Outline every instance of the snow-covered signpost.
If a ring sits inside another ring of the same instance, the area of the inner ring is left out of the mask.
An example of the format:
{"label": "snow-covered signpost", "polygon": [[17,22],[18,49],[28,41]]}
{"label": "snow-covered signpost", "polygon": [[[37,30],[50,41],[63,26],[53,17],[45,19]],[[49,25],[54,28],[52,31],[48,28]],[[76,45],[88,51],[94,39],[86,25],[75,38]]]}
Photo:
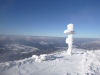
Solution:
{"label": "snow-covered signpost", "polygon": [[65,29],[64,32],[64,33],[69,35],[68,36],[66,39],[66,43],[68,44],[68,48],[67,53],[69,55],[71,55],[72,48],[73,36],[74,32],[73,28],[73,24],[68,24],[67,27],[66,31]]}

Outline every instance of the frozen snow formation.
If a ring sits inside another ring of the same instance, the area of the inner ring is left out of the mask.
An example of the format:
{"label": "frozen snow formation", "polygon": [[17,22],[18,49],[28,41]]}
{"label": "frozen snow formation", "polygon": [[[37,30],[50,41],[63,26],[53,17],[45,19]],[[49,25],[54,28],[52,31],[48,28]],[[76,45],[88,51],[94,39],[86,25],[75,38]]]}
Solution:
{"label": "frozen snow formation", "polygon": [[44,54],[39,56],[35,55],[32,56],[32,57],[21,60],[15,61],[11,61],[3,63],[0,63],[0,75],[100,75],[100,50],[89,51],[87,50],[77,49],[73,48],[72,53],[73,51],[73,55],[71,56],[66,56],[66,51],[58,52],[51,54]]}
{"label": "frozen snow formation", "polygon": [[46,60],[46,56],[48,55],[44,54],[43,55],[37,56],[38,55],[34,55],[31,57],[35,59],[35,62],[40,62],[44,60]]}
{"label": "frozen snow formation", "polygon": [[68,24],[67,26],[67,30],[64,30],[64,33],[67,34],[68,34],[68,38],[66,38],[66,43],[68,44],[68,48],[67,53],[69,55],[71,55],[72,46],[73,38],[74,31],[73,30],[73,24]]}

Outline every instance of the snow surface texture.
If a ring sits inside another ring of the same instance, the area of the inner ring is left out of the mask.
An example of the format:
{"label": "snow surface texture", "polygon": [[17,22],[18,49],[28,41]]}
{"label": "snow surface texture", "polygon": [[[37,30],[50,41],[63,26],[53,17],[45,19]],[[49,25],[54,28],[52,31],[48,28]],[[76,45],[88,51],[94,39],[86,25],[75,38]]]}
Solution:
{"label": "snow surface texture", "polygon": [[72,46],[73,38],[73,31],[74,33],[73,28],[73,24],[68,24],[67,26],[67,30],[64,31],[65,34],[68,34],[68,38],[66,38],[66,44],[68,44],[68,46],[67,55],[71,55]]}
{"label": "snow surface texture", "polygon": [[52,54],[47,54],[49,55],[45,54],[39,56],[35,55],[32,56],[32,57],[21,60],[16,61],[12,61],[4,63],[0,63],[0,75],[100,75],[100,50],[91,51],[79,49],[75,49],[75,47],[72,51],[72,56],[66,56],[66,51],[54,53]]}

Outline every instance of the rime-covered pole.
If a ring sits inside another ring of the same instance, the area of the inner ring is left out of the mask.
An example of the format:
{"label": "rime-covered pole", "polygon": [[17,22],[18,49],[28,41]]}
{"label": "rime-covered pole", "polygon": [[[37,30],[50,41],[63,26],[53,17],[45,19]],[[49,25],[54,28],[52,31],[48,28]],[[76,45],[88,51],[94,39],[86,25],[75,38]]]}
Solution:
{"label": "rime-covered pole", "polygon": [[64,33],[69,35],[68,36],[66,39],[66,43],[68,44],[68,48],[67,53],[69,55],[71,55],[72,48],[73,38],[74,31],[73,28],[73,24],[69,24],[68,23],[67,28],[64,32]]}

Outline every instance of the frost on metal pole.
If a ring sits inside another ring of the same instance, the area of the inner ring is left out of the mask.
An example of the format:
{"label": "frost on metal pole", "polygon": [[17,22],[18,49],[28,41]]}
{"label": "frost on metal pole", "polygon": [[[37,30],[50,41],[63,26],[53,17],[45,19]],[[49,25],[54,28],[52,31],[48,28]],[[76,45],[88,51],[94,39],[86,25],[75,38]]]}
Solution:
{"label": "frost on metal pole", "polygon": [[64,29],[64,33],[69,35],[68,36],[66,39],[66,44],[68,44],[68,46],[67,55],[71,55],[72,49],[73,37],[74,32],[73,28],[73,24],[69,24],[68,23],[67,28],[65,31]]}

